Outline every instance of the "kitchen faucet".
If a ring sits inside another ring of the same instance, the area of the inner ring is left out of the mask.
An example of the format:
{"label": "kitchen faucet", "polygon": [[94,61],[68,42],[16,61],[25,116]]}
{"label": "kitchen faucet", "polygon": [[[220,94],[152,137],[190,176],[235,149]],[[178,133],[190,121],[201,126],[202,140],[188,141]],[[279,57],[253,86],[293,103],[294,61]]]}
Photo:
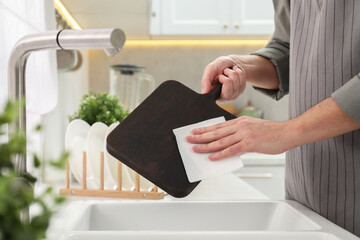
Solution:
{"label": "kitchen faucet", "polygon": [[[37,51],[59,49],[104,49],[108,56],[112,56],[121,51],[126,39],[124,32],[119,29],[89,29],[85,30],[65,30],[44,32],[27,35],[21,38],[15,45],[10,56],[8,68],[8,94],[10,99],[18,100],[22,103],[17,114],[19,114],[18,119],[15,123],[9,125],[9,136],[13,133],[19,131],[26,135],[26,104],[25,106],[26,94],[25,88],[26,84],[25,77],[26,62],[30,54]],[[24,156],[16,155],[13,160],[15,169],[18,173],[22,173],[26,172],[26,153]]]}

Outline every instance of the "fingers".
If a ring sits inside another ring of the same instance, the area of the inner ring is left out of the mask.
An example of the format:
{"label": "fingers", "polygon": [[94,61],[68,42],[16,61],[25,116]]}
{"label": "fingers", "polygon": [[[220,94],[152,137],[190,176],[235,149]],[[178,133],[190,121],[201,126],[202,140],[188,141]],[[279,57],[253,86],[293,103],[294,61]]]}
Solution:
{"label": "fingers", "polygon": [[230,78],[225,75],[220,75],[219,78],[219,82],[222,83],[222,89],[221,94],[219,100],[225,100],[223,101],[229,100],[233,100],[232,97],[234,94],[235,89],[234,88],[233,82]]}
{"label": "fingers", "polygon": [[193,151],[199,153],[206,153],[219,151],[229,147],[239,142],[240,140],[237,135],[233,134],[233,135],[228,136],[212,142],[208,144],[198,145],[193,146]]}
{"label": "fingers", "polygon": [[195,129],[193,131],[194,136],[189,138],[190,142],[197,144],[203,144],[193,146],[193,151],[200,153],[211,153],[208,158],[211,160],[217,160],[229,157],[239,153],[250,152],[255,152],[269,154],[277,154],[285,151],[294,146],[289,142],[293,137],[292,133],[289,134],[287,122],[276,122],[248,117],[240,117],[220,124],[207,127]]}
{"label": "fingers", "polygon": [[221,78],[223,85],[224,91],[221,93],[223,93],[222,97],[226,100],[234,100],[238,96],[237,93],[239,92],[240,84],[240,78],[237,72],[236,73],[233,69],[238,68],[234,66],[232,69],[228,68],[223,71],[224,73],[223,78]]}
{"label": "fingers", "polygon": [[224,149],[231,149],[221,153],[209,155],[209,160],[215,160],[223,158],[227,156],[235,155],[238,152],[234,152],[232,146],[235,145],[241,141],[241,135],[237,133],[238,131],[237,122],[237,118],[229,121],[207,127],[200,128],[192,130],[194,135],[186,137],[188,142],[196,144],[206,143],[207,144],[197,145],[193,146],[193,152],[204,153],[220,151],[224,151]]}
{"label": "fingers", "polygon": [[239,153],[245,152],[242,148],[242,143],[241,141],[239,142],[234,144],[221,151],[218,152],[210,155],[209,158],[209,159],[214,161],[229,157],[233,156]]}
{"label": "fingers", "polygon": [[207,143],[215,141],[233,134],[238,130],[236,129],[230,125],[230,126],[218,128],[214,130],[202,134],[187,136],[186,140],[191,143],[196,144],[203,143]]}
{"label": "fingers", "polygon": [[[226,69],[227,75],[228,73],[233,80],[234,78],[233,83],[234,91],[232,96],[231,99],[233,100],[237,98],[239,94],[241,89],[240,90],[241,85],[240,83],[241,81],[240,76],[237,71],[239,71],[239,68],[237,66],[233,66],[233,68],[231,69]],[[224,72],[225,74],[225,71]]]}
{"label": "fingers", "polygon": [[217,79],[218,73],[218,69],[216,65],[212,63],[210,63],[204,70],[203,76],[201,81],[202,91],[203,94],[209,93],[214,87],[215,83]]}
{"label": "fingers", "polygon": [[191,130],[194,135],[197,135],[212,131],[218,129],[222,128],[236,124],[236,120],[238,119],[234,119],[225,122],[213,125],[206,127],[199,128]]}
{"label": "fingers", "polygon": [[242,68],[238,67],[239,66],[234,66],[233,69],[237,74],[239,77],[239,87],[237,88],[239,91],[237,96],[243,93],[245,89],[246,85],[246,80],[245,73]]}
{"label": "fingers", "polygon": [[220,100],[234,100],[244,91],[246,83],[243,76],[243,70],[236,66],[233,66],[231,69],[227,68],[223,70],[223,74],[219,77],[219,81],[223,84],[222,91],[220,98]]}
{"label": "fingers", "polygon": [[244,90],[245,86],[245,80],[242,69],[236,66],[235,62],[229,57],[223,57],[218,58],[206,66],[204,70],[203,76],[201,81],[202,91],[203,94],[209,93],[220,81],[223,85],[221,95],[219,99],[222,100],[233,100],[237,98]]}
{"label": "fingers", "polygon": [[218,77],[223,74],[223,70],[234,65],[234,63],[232,59],[228,57],[224,56],[223,56],[214,60],[214,61],[207,65],[207,66],[204,70],[203,76],[201,82],[202,88],[202,92],[203,94],[208,93],[215,87],[219,80]]}

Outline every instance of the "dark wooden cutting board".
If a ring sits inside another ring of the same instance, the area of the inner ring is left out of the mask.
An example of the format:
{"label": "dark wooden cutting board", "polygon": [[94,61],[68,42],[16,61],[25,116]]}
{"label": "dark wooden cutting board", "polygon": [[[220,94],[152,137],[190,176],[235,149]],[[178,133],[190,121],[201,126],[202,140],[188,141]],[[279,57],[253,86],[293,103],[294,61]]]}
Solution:
{"label": "dark wooden cutting board", "polygon": [[169,194],[175,197],[186,197],[200,182],[191,183],[188,181],[185,170],[177,145],[175,137],[172,130],[176,128],[195,123],[220,116],[224,116],[226,120],[234,119],[235,116],[224,110],[216,104],[216,100],[220,96],[221,90],[221,85],[218,85],[213,91],[208,94],[198,94],[189,88],[174,80],[170,80],[163,83],[147,98],[120,124],[111,132],[107,138],[107,149],[110,154],[126,165],[131,168]]}

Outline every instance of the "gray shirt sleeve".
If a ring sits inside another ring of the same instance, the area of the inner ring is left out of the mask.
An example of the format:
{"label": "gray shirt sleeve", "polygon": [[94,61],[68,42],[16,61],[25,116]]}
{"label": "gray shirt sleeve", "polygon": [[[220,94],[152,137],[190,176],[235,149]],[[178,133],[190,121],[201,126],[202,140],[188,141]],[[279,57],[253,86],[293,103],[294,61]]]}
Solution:
{"label": "gray shirt sleeve", "polygon": [[360,123],[360,72],[358,75],[354,77],[345,84],[340,88],[334,92],[331,96],[335,101],[340,108],[353,119]]}
{"label": "gray shirt sleeve", "polygon": [[[272,97],[277,100],[281,99],[285,95],[289,92],[289,70],[290,26],[290,0],[273,0],[273,2],[275,13],[274,17],[275,29],[271,39],[265,47],[253,53],[251,53],[268,59],[272,62],[276,69],[279,81],[279,88],[276,90],[272,90],[255,87],[254,88]],[[343,111],[358,122],[360,122],[360,73],[334,92],[331,96]]]}
{"label": "gray shirt sleeve", "polygon": [[289,55],[290,27],[290,20],[289,16],[290,12],[290,0],[273,0],[273,2],[275,13],[274,17],[275,29],[271,39],[265,47],[251,54],[264,57],[270,60],[274,65],[276,69],[279,81],[279,90],[272,90],[255,87],[254,88],[272,97],[277,100],[281,99],[285,95],[289,92]]}

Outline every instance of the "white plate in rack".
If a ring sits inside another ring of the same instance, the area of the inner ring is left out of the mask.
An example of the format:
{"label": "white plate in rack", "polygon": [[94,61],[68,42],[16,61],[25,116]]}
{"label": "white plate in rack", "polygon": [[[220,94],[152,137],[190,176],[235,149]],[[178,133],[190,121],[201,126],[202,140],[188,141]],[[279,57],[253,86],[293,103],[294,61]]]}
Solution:
{"label": "white plate in rack", "polygon": [[[86,141],[90,125],[86,122],[80,119],[76,119],[69,123],[66,129],[65,136],[65,149],[70,153],[69,158],[69,163],[71,171],[78,182],[82,185],[83,171],[83,154],[86,150]],[[94,176],[88,164],[87,165],[87,187],[92,188],[96,187]]]}
{"label": "white plate in rack", "polygon": [[[104,146],[105,158],[105,166],[108,170],[113,180],[116,184],[116,188],[117,188],[117,184],[118,174],[117,170],[119,161],[111,155],[108,152],[106,148],[106,139],[105,142]],[[126,165],[122,164],[122,190],[128,190],[126,191],[134,190],[135,186],[135,184],[129,174],[129,169]],[[113,130],[120,124],[118,123],[112,123],[108,128],[106,134],[107,137],[111,132]]]}
{"label": "white plate in rack", "polygon": [[[104,150],[104,146],[105,140],[107,135],[106,134],[108,127],[107,125],[101,122],[95,122],[90,128],[87,136],[86,149],[87,156],[88,162],[93,173],[95,181],[98,188],[100,185],[100,170],[101,154]],[[115,188],[115,183],[112,178],[108,170],[105,166],[105,158],[104,161],[104,188],[107,189],[111,189],[111,190]]]}

